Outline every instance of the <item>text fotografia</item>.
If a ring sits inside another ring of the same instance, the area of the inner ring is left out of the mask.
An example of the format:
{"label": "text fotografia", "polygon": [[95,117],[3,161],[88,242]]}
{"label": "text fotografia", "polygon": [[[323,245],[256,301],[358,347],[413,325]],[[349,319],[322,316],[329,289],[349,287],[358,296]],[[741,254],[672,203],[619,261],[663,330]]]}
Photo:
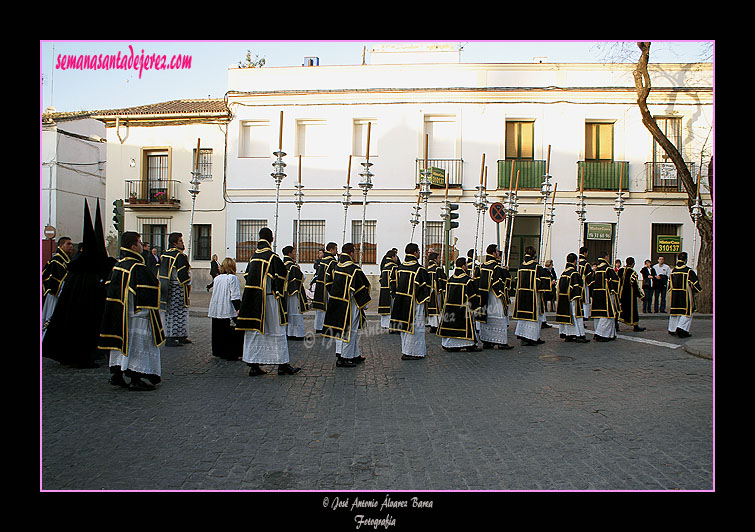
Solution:
{"label": "text fotografia", "polygon": [[135,54],[133,47],[129,45],[129,52],[122,54],[120,50],[115,54],[81,54],[77,55],[67,54],[58,54],[55,69],[66,70],[70,69],[79,70],[138,70],[140,79],[144,70],[164,70],[191,69],[192,55],[175,54],[168,60],[168,56],[155,53],[147,54],[142,49],[140,54]]}
{"label": "text fotografia", "polygon": [[[361,499],[356,496],[353,500],[349,498],[342,499],[337,496],[330,500],[327,496],[323,500],[323,506],[332,510],[346,510],[351,512],[355,512],[367,510],[374,510],[379,512],[403,509],[433,509],[433,500],[423,500],[416,497],[412,497],[407,499],[393,500],[387,494],[382,501],[375,499]],[[354,517],[354,521],[357,529],[362,527],[381,528],[388,528],[396,525],[396,518],[389,513],[384,517],[369,517],[358,512]]]}

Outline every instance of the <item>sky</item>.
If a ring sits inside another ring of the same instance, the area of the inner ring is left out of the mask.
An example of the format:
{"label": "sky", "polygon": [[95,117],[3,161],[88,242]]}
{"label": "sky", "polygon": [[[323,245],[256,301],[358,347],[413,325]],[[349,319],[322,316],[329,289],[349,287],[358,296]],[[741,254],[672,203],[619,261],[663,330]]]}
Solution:
{"label": "sky", "polygon": [[[40,41],[40,113],[50,105],[60,112],[114,109],[181,99],[222,98],[227,90],[227,69],[243,60],[250,49],[252,57],[265,58],[265,67],[302,66],[305,57],[319,57],[319,65],[361,65],[363,46],[368,50],[375,44],[394,41],[129,41]],[[547,62],[607,62],[623,51],[626,55],[625,62],[635,62],[640,56],[634,41],[626,41],[623,46],[610,46],[610,41],[437,41],[457,44],[462,47],[461,63],[531,63],[535,57],[545,57]],[[116,56],[120,51],[121,57],[165,56],[168,64],[173,56],[191,57],[190,67],[181,69],[88,69],[64,68],[67,56]],[[651,62],[687,63],[713,60],[714,49],[710,41],[652,41]]]}

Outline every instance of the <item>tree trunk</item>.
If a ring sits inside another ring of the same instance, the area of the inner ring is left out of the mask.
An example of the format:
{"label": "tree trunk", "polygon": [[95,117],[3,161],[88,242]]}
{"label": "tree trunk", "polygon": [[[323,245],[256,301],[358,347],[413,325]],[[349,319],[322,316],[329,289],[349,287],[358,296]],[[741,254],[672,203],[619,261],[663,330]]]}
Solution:
{"label": "tree trunk", "polygon": [[[697,193],[697,187],[682,156],[677,149],[664,134],[651,114],[647,104],[647,99],[651,89],[650,76],[648,70],[648,65],[651,42],[639,42],[638,46],[642,52],[636,69],[633,73],[638,97],[638,104],[644,125],[675,165],[677,172],[677,176],[681,181],[688,196],[688,207],[691,216]],[[704,313],[713,313],[713,236],[712,213],[708,215],[704,209],[697,226],[701,242],[696,269],[703,291],[696,296],[697,311]],[[712,183],[712,157],[709,169],[709,183],[711,198],[713,194]]]}

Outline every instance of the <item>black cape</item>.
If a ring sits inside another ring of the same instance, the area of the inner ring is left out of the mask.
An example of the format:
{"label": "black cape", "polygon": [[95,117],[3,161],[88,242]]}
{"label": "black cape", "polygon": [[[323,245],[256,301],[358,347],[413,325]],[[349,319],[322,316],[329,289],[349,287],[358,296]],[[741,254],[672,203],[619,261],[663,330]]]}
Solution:
{"label": "black cape", "polygon": [[509,272],[502,268],[498,260],[492,255],[486,254],[483,263],[475,268],[475,275],[480,301],[480,306],[476,314],[476,319],[483,323],[487,323],[487,305],[490,292],[501,300],[503,307],[504,315],[508,315],[508,294],[507,281],[510,286],[510,276]]}
{"label": "black cape", "polygon": [[573,325],[573,321],[571,311],[571,302],[576,299],[577,303],[575,306],[575,317],[579,318],[584,316],[582,304],[583,288],[583,283],[582,276],[574,264],[567,263],[565,268],[558,280],[556,288],[556,323]]}
{"label": "black cape", "polygon": [[639,322],[639,313],[637,299],[645,297],[640,284],[638,275],[631,267],[621,267],[618,272],[619,283],[618,296],[620,307],[619,321],[629,325],[637,325]]}
{"label": "black cape", "polygon": [[441,314],[442,310],[442,303],[446,287],[447,277],[443,269],[437,263],[430,261],[426,271],[430,274],[431,281],[432,295],[427,304],[427,316],[436,316]]}
{"label": "black cape", "polygon": [[538,264],[532,256],[525,255],[524,260],[517,273],[516,289],[513,314],[511,318],[515,320],[532,321],[537,321],[539,315],[537,305],[540,305],[542,310],[542,293],[550,290],[550,284],[551,278],[549,273],[545,268]]}
{"label": "black cape", "polygon": [[377,313],[380,315],[391,315],[392,301],[393,297],[391,291],[390,282],[395,270],[398,266],[398,264],[392,260],[385,261],[384,259],[380,277],[380,287]]}
{"label": "black cape", "polygon": [[161,256],[158,278],[161,286],[161,306],[162,310],[167,310],[171,275],[174,269],[177,279],[183,289],[184,303],[185,308],[190,306],[189,296],[190,292],[190,265],[187,256],[180,250],[176,248],[171,248]]}
{"label": "black cape", "polygon": [[437,336],[471,340],[475,340],[473,317],[473,313],[479,308],[480,299],[478,294],[476,282],[461,268],[456,267],[452,276],[448,278],[443,309],[440,326],[437,331]]}
{"label": "black cape", "polygon": [[394,270],[391,280],[391,290],[394,296],[389,329],[414,334],[415,315],[416,305],[428,302],[433,294],[430,275],[425,268],[420,265],[415,256],[407,255],[403,264]]}
{"label": "black cape", "polygon": [[288,274],[285,266],[279,256],[273,252],[270,243],[260,238],[257,245],[257,249],[250,260],[246,270],[244,288],[236,326],[236,330],[255,330],[265,335],[264,325],[266,308],[266,294],[274,295],[278,303],[278,317],[280,325],[287,325],[287,312],[285,292],[286,281]]}
{"label": "black cape", "polygon": [[334,268],[338,261],[334,254],[326,252],[320,262],[314,280],[315,285],[314,294],[314,298],[312,304],[312,308],[316,310],[325,311],[327,310],[327,295],[326,276]]}
{"label": "black cape", "polygon": [[695,309],[695,303],[694,296],[703,290],[695,271],[681,261],[677,261],[677,263],[671,274],[669,284],[670,302],[669,313],[671,316],[678,315],[691,316]]}
{"label": "black cape", "polygon": [[615,271],[604,258],[599,258],[597,267],[591,275],[589,285],[590,297],[592,305],[590,313],[590,318],[615,318],[620,309],[617,296],[619,285],[619,279]]}
{"label": "black cape", "polygon": [[290,257],[284,255],[283,260],[284,266],[286,267],[287,273],[285,292],[287,297],[294,295],[298,295],[299,310],[303,315],[308,309],[308,303],[304,285],[304,275],[301,270],[299,265]]}
{"label": "black cape", "polygon": [[370,300],[370,284],[366,276],[358,265],[354,263],[349,254],[342,253],[334,267],[329,268],[325,281],[329,295],[328,306],[324,319],[322,336],[329,337],[348,342],[356,338],[356,331],[351,331],[352,296],[360,313],[359,328],[363,328],[366,323],[365,309]]}

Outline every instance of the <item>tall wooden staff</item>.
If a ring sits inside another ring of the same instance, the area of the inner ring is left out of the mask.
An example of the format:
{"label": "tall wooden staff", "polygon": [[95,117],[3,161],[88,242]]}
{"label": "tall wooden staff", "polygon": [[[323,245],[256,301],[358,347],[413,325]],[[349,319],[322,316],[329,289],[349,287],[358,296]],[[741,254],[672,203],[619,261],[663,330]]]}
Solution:
{"label": "tall wooden staff", "polygon": [[278,151],[273,153],[276,157],[276,161],[272,164],[276,171],[270,175],[274,178],[276,185],[276,194],[274,232],[273,250],[277,251],[277,233],[279,213],[279,194],[281,181],[287,176],[283,171],[286,165],[281,158],[286,155],[282,150],[283,115],[283,111],[280,111],[279,143]]}

